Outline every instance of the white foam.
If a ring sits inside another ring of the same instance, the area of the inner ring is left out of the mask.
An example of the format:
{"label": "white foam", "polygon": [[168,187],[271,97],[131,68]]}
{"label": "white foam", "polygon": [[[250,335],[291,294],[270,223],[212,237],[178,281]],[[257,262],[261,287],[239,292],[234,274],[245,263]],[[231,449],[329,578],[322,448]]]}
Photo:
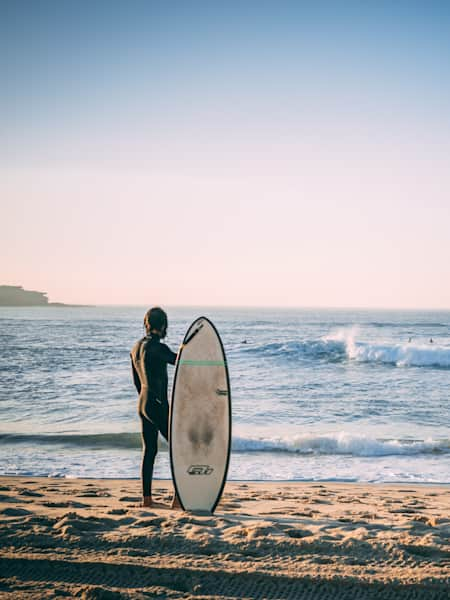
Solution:
{"label": "white foam", "polygon": [[233,437],[232,450],[238,452],[285,452],[303,454],[348,455],[366,457],[371,457],[395,455],[412,455],[436,453],[450,453],[450,440],[400,440],[396,439],[390,440],[377,439],[362,435],[356,435],[345,432],[339,432],[326,435],[298,435],[282,437]]}
{"label": "white foam", "polygon": [[331,336],[327,336],[324,340],[344,343],[346,353],[349,359],[364,362],[373,362],[391,364],[400,367],[414,366],[418,367],[427,366],[431,366],[445,368],[450,368],[450,347],[438,344],[425,343],[417,344],[412,343],[396,344],[385,342],[373,343],[359,342],[355,340],[357,330],[353,328],[348,330],[342,330]]}

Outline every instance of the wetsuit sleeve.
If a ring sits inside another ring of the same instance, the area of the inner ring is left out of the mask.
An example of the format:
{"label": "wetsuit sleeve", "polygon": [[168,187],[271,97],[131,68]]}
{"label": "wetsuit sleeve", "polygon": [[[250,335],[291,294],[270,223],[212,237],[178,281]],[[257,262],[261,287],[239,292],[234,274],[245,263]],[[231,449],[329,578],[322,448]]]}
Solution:
{"label": "wetsuit sleeve", "polygon": [[177,354],[172,351],[167,345],[163,344],[161,344],[161,352],[163,360],[167,363],[173,365],[175,364],[177,356]]}
{"label": "wetsuit sleeve", "polygon": [[132,358],[131,357],[131,361],[133,380],[138,393],[140,393],[141,389],[141,383],[137,372],[134,365]]}

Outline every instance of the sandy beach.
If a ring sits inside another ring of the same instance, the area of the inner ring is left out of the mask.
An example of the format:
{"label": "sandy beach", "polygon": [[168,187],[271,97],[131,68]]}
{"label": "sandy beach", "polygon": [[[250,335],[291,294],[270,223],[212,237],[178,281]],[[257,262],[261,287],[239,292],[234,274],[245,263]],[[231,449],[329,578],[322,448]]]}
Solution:
{"label": "sandy beach", "polygon": [[352,598],[448,598],[450,581],[450,486],[379,485],[292,483],[229,483],[214,516],[199,516],[169,509],[172,485],[166,481],[155,481],[154,498],[165,506],[149,509],[140,508],[139,482],[134,480],[92,480],[4,477],[0,480],[0,598],[154,598]]}

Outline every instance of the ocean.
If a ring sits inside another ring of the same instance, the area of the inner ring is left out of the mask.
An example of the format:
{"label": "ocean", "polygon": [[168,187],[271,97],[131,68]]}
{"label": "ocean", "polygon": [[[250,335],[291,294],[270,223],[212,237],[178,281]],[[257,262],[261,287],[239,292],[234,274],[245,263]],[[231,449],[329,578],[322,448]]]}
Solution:
{"label": "ocean", "polygon": [[[233,421],[232,450],[229,473],[230,480],[257,480],[450,483],[450,311],[173,308],[168,307],[169,334],[165,342],[176,351],[191,321],[204,314],[215,323],[223,340],[230,371]],[[138,478],[140,469],[140,425],[136,410],[138,398],[131,380],[129,350],[143,334],[142,320],[146,307],[38,307],[34,308],[0,308],[0,474],[9,475],[73,477]],[[161,441],[154,477],[171,478],[167,444]],[[174,368],[169,366],[169,380],[173,378]]]}

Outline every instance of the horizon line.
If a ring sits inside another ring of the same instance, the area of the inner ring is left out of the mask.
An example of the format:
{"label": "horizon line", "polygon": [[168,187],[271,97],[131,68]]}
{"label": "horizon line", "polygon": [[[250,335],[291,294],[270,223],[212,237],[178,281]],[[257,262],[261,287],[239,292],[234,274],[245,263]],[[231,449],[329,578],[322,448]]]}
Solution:
{"label": "horizon line", "polygon": [[[241,309],[256,310],[260,309],[277,310],[355,310],[406,311],[439,311],[450,312],[450,307],[413,307],[391,306],[357,306],[347,305],[343,306],[323,305],[274,305],[230,304],[226,305],[222,304],[184,304],[156,303],[152,306],[162,306],[173,309],[186,308],[230,309]],[[67,306],[94,308],[92,307],[131,308],[145,308],[150,305],[146,303],[103,303],[87,304],[67,303]]]}

